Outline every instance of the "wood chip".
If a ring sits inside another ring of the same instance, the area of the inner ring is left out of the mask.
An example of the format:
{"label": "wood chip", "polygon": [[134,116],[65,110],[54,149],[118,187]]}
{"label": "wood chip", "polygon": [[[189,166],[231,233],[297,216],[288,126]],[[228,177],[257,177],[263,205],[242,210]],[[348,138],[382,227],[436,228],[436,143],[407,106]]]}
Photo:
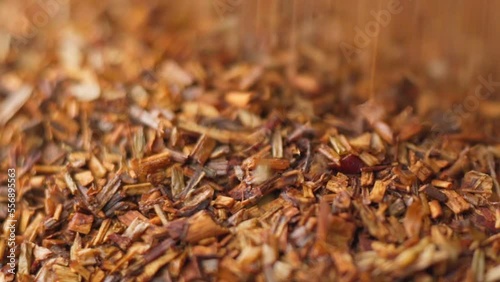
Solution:
{"label": "wood chip", "polygon": [[230,92],[225,95],[225,101],[234,106],[239,107],[245,107],[250,101],[252,97],[252,93],[250,92]]}
{"label": "wood chip", "polygon": [[[471,34],[482,26],[495,27],[495,12],[500,6],[496,1],[460,2],[468,16],[435,17],[436,9],[421,0],[415,17],[395,17],[373,52],[356,48],[348,61],[342,53],[347,45],[338,41],[349,37],[354,22],[361,23],[372,7],[363,2],[326,4],[331,1],[293,1],[293,5],[283,5],[286,1],[225,1],[172,2],[162,1],[107,1],[99,5],[88,1],[0,1],[0,14],[15,23],[22,17],[35,22],[37,36],[22,37],[23,26],[10,25],[12,34],[0,32],[0,226],[0,257],[7,258],[13,252],[17,261],[13,275],[8,259],[0,262],[0,281],[278,281],[496,281],[500,279],[500,203],[500,126],[495,73],[468,77],[478,69],[491,69],[478,64],[480,57],[497,58],[485,47],[499,47]],[[467,40],[457,40],[457,31],[445,36],[421,31],[443,31],[440,20],[448,26],[467,26]],[[51,24],[39,26],[46,11]],[[351,34],[354,40],[367,41],[364,34]],[[330,37],[319,40],[324,30],[333,31]],[[465,48],[449,49],[443,40]],[[383,8],[375,20],[385,21]],[[464,50],[478,58],[463,57]],[[471,61],[464,70],[460,64]],[[418,42],[405,40],[413,36]]]}
{"label": "wood chip", "polygon": [[435,187],[446,189],[452,189],[453,183],[449,181],[438,180],[436,179],[431,181],[431,184]]}
{"label": "wood chip", "polygon": [[468,210],[472,207],[471,206],[468,202],[465,201],[463,197],[459,195],[456,191],[450,190],[442,190],[442,194],[443,192],[448,198],[448,202],[447,200],[446,204],[455,214],[459,214]]}
{"label": "wood chip", "polygon": [[429,202],[429,206],[431,214],[431,216],[433,219],[437,219],[438,218],[443,214],[442,209],[440,204],[437,200],[433,200]]}
{"label": "wood chip", "polygon": [[167,165],[171,164],[171,155],[169,151],[157,154],[142,159],[138,161],[134,164],[136,173],[141,176],[145,177],[147,175],[157,171],[161,169],[166,169]]}
{"label": "wood chip", "polygon": [[204,211],[200,211],[200,212],[196,214],[188,220],[188,227],[185,240],[193,243],[210,237],[219,236],[225,234],[229,232],[227,229],[222,227],[213,221],[213,220],[208,213]]}
{"label": "wood chip", "polygon": [[84,171],[82,172],[76,173],[74,177],[80,185],[85,186],[89,185],[90,184],[94,181],[94,178],[91,172],[92,171]]}
{"label": "wood chip", "polygon": [[199,139],[195,147],[191,153],[191,157],[195,160],[200,164],[203,165],[208,159],[215,148],[216,144],[216,141],[212,139],[207,137],[206,135],[202,135]]}
{"label": "wood chip", "polygon": [[369,197],[371,201],[378,203],[382,202],[383,199],[386,191],[387,189],[388,183],[384,181],[378,180],[376,180],[374,185],[372,191],[371,189],[370,195]]}
{"label": "wood chip", "polygon": [[427,185],[423,187],[420,190],[425,192],[430,198],[437,200],[440,202],[446,202],[448,199],[448,197],[442,192],[438,189],[437,189],[432,185]]}

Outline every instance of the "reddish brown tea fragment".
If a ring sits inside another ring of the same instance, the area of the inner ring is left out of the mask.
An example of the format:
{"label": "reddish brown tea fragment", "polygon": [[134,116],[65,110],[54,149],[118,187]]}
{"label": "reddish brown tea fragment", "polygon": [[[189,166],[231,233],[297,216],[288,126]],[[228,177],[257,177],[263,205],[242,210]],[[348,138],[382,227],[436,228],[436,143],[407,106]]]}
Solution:
{"label": "reddish brown tea fragment", "polygon": [[76,173],[74,177],[80,185],[85,186],[86,186],[93,182],[94,178],[92,175],[91,171],[83,171],[85,172]]}
{"label": "reddish brown tea fragment", "polygon": [[355,174],[360,173],[362,168],[366,166],[365,165],[363,161],[358,157],[354,155],[350,154],[340,160],[340,165],[336,166],[337,165],[332,166],[337,170],[343,173],[351,174]]}
{"label": "reddish brown tea fragment", "polygon": [[439,202],[435,200],[433,200],[429,202],[429,207],[431,215],[432,218],[435,219],[441,216],[442,216],[443,212],[441,206]]}
{"label": "reddish brown tea fragment", "polygon": [[431,177],[432,173],[431,169],[421,161],[417,161],[415,164],[410,167],[410,169],[417,177],[420,181],[424,182],[428,180]]}
{"label": "reddish brown tea fragment", "polygon": [[191,217],[188,221],[188,227],[186,235],[185,240],[192,243],[195,243],[203,239],[204,239],[225,234],[229,232],[226,228],[222,227],[213,221],[210,215],[205,211],[201,211]]}
{"label": "reddish brown tea fragment", "polygon": [[318,147],[318,149],[317,150],[332,162],[336,166],[340,166],[340,161],[341,159],[337,152],[336,152],[331,148],[326,145],[322,144]]}
{"label": "reddish brown tea fragment", "polygon": [[453,184],[451,181],[435,180],[433,180],[432,179],[431,184],[435,187],[446,189],[451,189]]}
{"label": "reddish brown tea fragment", "polygon": [[290,165],[290,161],[286,159],[274,158],[265,158],[267,159],[262,159],[258,160],[258,164],[261,165],[268,166],[269,168],[273,170],[282,171],[288,169]]}
{"label": "reddish brown tea fragment", "polygon": [[68,228],[68,229],[72,231],[77,232],[84,234],[88,234],[90,232],[94,218],[92,215],[88,215],[81,213],[75,213],[69,223]]}
{"label": "reddish brown tea fragment", "polygon": [[409,207],[406,213],[403,223],[406,233],[409,238],[413,238],[419,235],[422,226],[423,220],[424,212],[422,208],[422,204],[420,200],[415,200]]}
{"label": "reddish brown tea fragment", "polygon": [[430,198],[437,200],[440,202],[446,202],[448,198],[445,194],[438,189],[431,185],[427,185],[423,187],[420,190],[426,193]]}
{"label": "reddish brown tea fragment", "polygon": [[156,171],[161,169],[165,169],[171,162],[171,155],[169,151],[150,156],[137,161],[134,165],[136,173],[140,176],[144,177]]}
{"label": "reddish brown tea fragment", "polygon": [[216,145],[216,141],[213,139],[209,138],[205,135],[201,135],[195,147],[191,153],[191,157],[200,164],[203,165],[208,160]]}
{"label": "reddish brown tea fragment", "polygon": [[378,203],[379,203],[383,200],[385,193],[387,189],[388,183],[384,181],[378,180],[377,180],[374,185],[369,197],[371,201]]}
{"label": "reddish brown tea fragment", "polygon": [[471,205],[467,202],[466,202],[462,196],[455,191],[451,190],[447,190],[443,189],[442,192],[443,193],[447,196],[448,200],[447,199],[446,204],[455,214],[459,214],[464,212],[470,209]]}

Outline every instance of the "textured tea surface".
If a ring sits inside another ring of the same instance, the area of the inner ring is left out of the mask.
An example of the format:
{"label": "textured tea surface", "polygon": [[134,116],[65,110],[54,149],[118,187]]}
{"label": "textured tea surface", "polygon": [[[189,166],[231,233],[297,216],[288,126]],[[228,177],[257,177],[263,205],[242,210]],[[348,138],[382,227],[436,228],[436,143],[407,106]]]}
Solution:
{"label": "textured tea surface", "polygon": [[[10,53],[3,64],[0,79],[0,144],[1,170],[17,167],[17,230],[18,258],[17,281],[369,281],[400,280],[432,281],[433,276],[446,281],[493,281],[500,279],[499,132],[500,107],[494,96],[480,103],[478,110],[451,121],[445,117],[455,96],[446,91],[429,93],[429,85],[397,69],[378,74],[377,95],[369,100],[367,77],[356,68],[339,62],[334,72],[323,65],[331,63],[321,48],[303,44],[295,61],[287,50],[277,51],[258,63],[238,56],[223,31],[199,31],[198,36],[211,36],[211,45],[197,44],[189,29],[161,30],[162,12],[169,8],[161,6],[148,9],[141,6],[123,18],[104,11],[90,29],[79,26],[44,39],[54,44],[34,44]],[[7,177],[0,178],[0,218],[3,223],[7,215]],[[5,223],[0,241],[0,258],[5,259],[7,231]],[[2,278],[13,280],[2,261]]]}

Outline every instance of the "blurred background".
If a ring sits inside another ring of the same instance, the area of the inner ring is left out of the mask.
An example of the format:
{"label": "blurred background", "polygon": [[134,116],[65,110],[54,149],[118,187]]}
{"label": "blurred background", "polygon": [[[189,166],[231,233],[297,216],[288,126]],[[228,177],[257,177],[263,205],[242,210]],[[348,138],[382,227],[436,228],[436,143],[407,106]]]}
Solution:
{"label": "blurred background", "polygon": [[[361,77],[375,78],[377,90],[386,74],[403,73],[425,88],[444,91],[446,96],[463,97],[478,85],[478,76],[493,77],[500,72],[500,19],[494,11],[500,11],[500,2],[491,0],[452,0],[430,1],[402,0],[359,0],[345,1],[323,0],[203,0],[181,1],[97,0],[80,1],[60,0],[2,0],[0,4],[0,59],[3,71],[8,67],[23,70],[36,69],[33,64],[49,65],[63,57],[66,65],[76,65],[82,62],[98,65],[102,56],[107,56],[116,66],[116,77],[132,77],[137,69],[153,69],[158,62],[167,57],[177,60],[194,60],[204,55],[219,51],[221,63],[227,58],[268,65],[281,61],[289,65],[289,72],[320,68],[323,76],[330,74],[333,80],[340,79],[355,70]],[[496,91],[491,100],[498,96]],[[30,77],[29,70],[24,76]]]}

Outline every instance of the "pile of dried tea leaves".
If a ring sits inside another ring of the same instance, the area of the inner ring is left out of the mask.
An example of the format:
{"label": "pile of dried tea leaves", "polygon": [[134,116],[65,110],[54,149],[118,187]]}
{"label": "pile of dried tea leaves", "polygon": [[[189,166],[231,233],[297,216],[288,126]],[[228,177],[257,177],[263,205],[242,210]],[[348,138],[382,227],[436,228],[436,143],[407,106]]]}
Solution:
{"label": "pile of dried tea leaves", "polygon": [[[188,30],[166,31],[154,26],[160,24],[153,8],[132,13],[129,26],[124,23],[129,19],[99,18],[102,31],[74,29],[43,45],[24,46],[27,51],[12,51],[0,68],[0,149],[0,221],[7,222],[7,168],[17,168],[17,281],[353,281],[398,280],[433,281],[433,276],[452,281],[497,281],[500,277],[500,208],[499,204],[500,144],[498,140],[499,101],[486,101],[482,104],[491,111],[479,111],[453,125],[431,113],[443,113],[429,102],[434,94],[426,94],[426,86],[396,72],[371,100],[366,98],[366,80],[355,67],[339,65],[334,72],[310,58],[327,56],[317,47],[299,48],[300,63],[292,68],[287,50],[269,56],[262,64],[245,61],[234,50],[220,42],[196,47]],[[3,224],[0,248],[2,279],[13,280],[4,259],[7,253],[7,224]],[[127,30],[122,35],[106,32],[104,24],[110,28]]]}

